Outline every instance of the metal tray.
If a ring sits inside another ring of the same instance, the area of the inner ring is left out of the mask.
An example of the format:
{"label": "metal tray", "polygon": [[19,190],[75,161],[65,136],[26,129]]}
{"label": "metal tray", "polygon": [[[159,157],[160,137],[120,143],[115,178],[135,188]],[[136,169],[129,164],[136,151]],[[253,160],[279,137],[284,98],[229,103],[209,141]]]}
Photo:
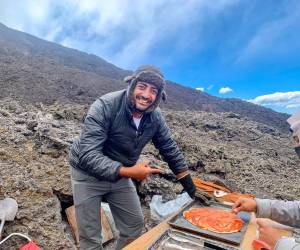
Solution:
{"label": "metal tray", "polygon": [[211,239],[209,239],[193,234],[187,232],[181,231],[171,228],[170,228],[160,235],[160,237],[146,250],[239,250],[240,248],[230,244],[216,241]]}
{"label": "metal tray", "polygon": [[[242,241],[248,225],[250,220],[250,213],[242,212],[238,213],[238,215],[244,222],[244,224],[240,232],[231,233],[225,234],[217,233],[202,229],[192,224],[186,220],[183,216],[183,212],[191,208],[192,207],[203,207],[203,206],[200,202],[194,201],[183,209],[168,222],[170,226],[185,231],[203,236],[207,238],[209,238],[236,245],[240,245],[241,241]],[[211,207],[226,210],[230,210],[231,208],[232,207],[219,203],[215,203],[211,205]]]}

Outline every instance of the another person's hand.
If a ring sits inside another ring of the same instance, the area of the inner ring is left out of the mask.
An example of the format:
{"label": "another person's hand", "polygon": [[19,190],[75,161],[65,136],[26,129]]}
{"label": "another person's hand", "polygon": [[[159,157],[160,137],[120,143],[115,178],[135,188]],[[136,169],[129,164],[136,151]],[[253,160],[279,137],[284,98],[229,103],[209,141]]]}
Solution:
{"label": "another person's hand", "polygon": [[132,178],[141,181],[145,179],[151,175],[152,174],[157,174],[161,172],[159,169],[149,167],[148,164],[149,163],[141,162],[131,167],[121,167],[119,171],[119,175],[123,177]]}
{"label": "another person's hand", "polygon": [[256,212],[257,210],[257,205],[255,199],[247,198],[240,198],[233,204],[232,209],[232,211],[235,213],[237,213],[241,211],[252,212]]}
{"label": "another person's hand", "polygon": [[260,240],[266,243],[267,243],[273,250],[277,242],[282,236],[282,235],[278,229],[272,227],[267,223],[263,220],[257,219],[257,224],[259,227],[259,240]]}

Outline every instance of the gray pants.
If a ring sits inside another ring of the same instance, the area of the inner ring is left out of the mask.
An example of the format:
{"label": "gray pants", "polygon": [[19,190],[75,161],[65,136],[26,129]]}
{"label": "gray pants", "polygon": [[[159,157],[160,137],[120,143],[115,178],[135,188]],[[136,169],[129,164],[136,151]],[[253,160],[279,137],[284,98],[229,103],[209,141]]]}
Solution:
{"label": "gray pants", "polygon": [[120,249],[125,246],[128,241],[137,238],[141,233],[144,224],[144,220],[138,195],[137,195],[135,187],[131,179],[126,178],[122,178],[118,181],[114,183],[105,181],[100,181],[97,179],[71,167],[72,187],[78,227],[80,242],[80,249],[87,250],[102,249],[101,234],[101,220],[99,213],[101,206],[101,202],[104,198],[108,202],[117,228],[119,231],[119,238],[117,244],[116,249]]}

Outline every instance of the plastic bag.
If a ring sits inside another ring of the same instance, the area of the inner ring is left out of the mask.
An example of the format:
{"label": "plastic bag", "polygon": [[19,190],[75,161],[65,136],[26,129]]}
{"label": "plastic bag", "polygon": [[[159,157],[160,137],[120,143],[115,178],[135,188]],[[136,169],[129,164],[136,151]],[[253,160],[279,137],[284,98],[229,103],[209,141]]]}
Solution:
{"label": "plastic bag", "polygon": [[183,193],[178,195],[176,199],[163,203],[162,200],[162,196],[160,195],[154,195],[150,203],[150,207],[151,217],[154,221],[159,222],[168,217],[175,212],[180,210],[183,206],[192,201],[192,200],[186,192]]}

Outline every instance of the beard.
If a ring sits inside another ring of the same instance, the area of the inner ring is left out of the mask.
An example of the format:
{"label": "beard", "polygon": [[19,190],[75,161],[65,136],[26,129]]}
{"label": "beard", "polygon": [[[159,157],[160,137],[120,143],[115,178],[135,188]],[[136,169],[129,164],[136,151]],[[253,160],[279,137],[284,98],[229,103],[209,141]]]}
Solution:
{"label": "beard", "polygon": [[[137,96],[137,97],[133,99],[133,105],[134,111],[136,111],[140,113],[142,113],[146,111],[152,106],[153,102],[149,101],[148,99],[141,96]],[[149,103],[148,104],[148,106],[145,106],[139,103],[140,101],[145,102]]]}
{"label": "beard", "polygon": [[145,109],[139,109],[138,106],[137,108],[135,104],[131,109],[133,113],[134,112],[141,113],[141,114],[145,112],[147,110]]}

